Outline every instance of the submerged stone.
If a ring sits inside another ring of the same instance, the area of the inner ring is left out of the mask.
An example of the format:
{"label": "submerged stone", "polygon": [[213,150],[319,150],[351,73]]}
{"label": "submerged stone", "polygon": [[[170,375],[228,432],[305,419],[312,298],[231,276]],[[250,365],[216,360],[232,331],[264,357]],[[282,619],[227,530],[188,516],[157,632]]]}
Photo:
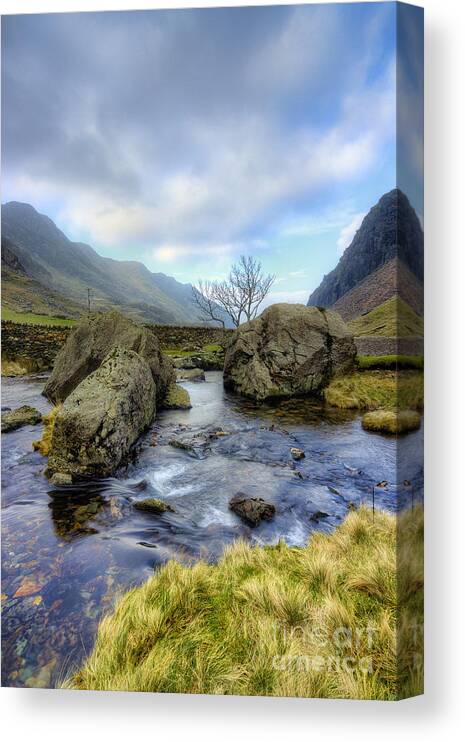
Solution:
{"label": "submerged stone", "polygon": [[271,520],[275,514],[275,506],[267,502],[261,498],[248,497],[245,493],[238,493],[231,498],[229,504],[229,508],[234,512],[245,522],[250,526],[255,527],[259,524],[261,520]]}
{"label": "submerged stone", "polygon": [[147,499],[139,501],[134,502],[133,504],[136,509],[157,514],[160,514],[164,512],[175,512],[173,508],[168,504],[157,498],[147,498]]}

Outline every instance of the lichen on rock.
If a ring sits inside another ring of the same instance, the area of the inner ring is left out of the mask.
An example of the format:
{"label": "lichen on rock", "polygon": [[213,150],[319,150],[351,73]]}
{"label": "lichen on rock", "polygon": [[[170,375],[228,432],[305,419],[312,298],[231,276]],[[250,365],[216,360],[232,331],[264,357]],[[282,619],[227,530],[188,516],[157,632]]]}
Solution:
{"label": "lichen on rock", "polygon": [[92,314],[81,319],[69,335],[66,342],[57,355],[52,373],[44,387],[43,394],[55,404],[64,401],[68,396],[88,375],[97,370],[112,349],[118,347],[135,352],[147,362],[156,385],[157,402],[162,401],[170,385],[175,379],[174,369],[168,358],[162,355],[156,335],[145,327],[138,325],[115,310],[109,312]]}
{"label": "lichen on rock", "polygon": [[318,394],[334,375],[345,373],[353,368],[356,356],[356,349],[353,338],[346,325],[336,313],[315,307],[290,304],[275,304],[264,311],[258,318],[239,327],[234,334],[226,353],[224,372],[225,387],[243,395],[260,401],[268,398]]}
{"label": "lichen on rock", "polygon": [[42,416],[40,412],[34,408],[28,405],[24,405],[16,409],[3,412],[1,416],[1,432],[6,433],[12,431],[25,425],[35,425],[42,421]]}
{"label": "lichen on rock", "polygon": [[189,394],[183,387],[177,384],[172,384],[169,388],[166,396],[163,402],[163,408],[165,409],[186,410],[192,407]]}
{"label": "lichen on rock", "polygon": [[134,351],[114,348],[107,356],[98,369],[84,379],[66,399],[55,418],[46,475],[52,478],[56,473],[69,474],[75,479],[96,476],[110,476],[125,459],[141,432],[149,426],[155,413],[156,397],[155,384],[147,361]]}

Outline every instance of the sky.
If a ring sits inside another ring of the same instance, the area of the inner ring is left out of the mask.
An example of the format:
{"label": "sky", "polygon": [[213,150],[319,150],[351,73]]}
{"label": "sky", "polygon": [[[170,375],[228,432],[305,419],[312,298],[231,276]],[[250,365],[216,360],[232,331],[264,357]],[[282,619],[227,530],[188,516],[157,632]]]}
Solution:
{"label": "sky", "polygon": [[277,275],[270,301],[304,301],[336,263],[370,208],[396,184],[396,15],[394,3],[356,4],[9,16],[2,19],[2,117],[3,201],[22,200],[51,217],[71,239],[87,242],[105,256],[143,261],[150,270],[165,272],[183,282],[223,278],[238,255],[251,254],[259,258],[265,270]]}

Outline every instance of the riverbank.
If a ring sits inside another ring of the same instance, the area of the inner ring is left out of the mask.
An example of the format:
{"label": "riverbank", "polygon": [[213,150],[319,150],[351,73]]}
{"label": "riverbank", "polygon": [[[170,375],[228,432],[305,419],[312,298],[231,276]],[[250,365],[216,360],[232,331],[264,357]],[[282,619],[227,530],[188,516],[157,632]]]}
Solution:
{"label": "riverbank", "polygon": [[[389,700],[422,693],[422,662],[412,668],[412,657],[419,652],[409,628],[420,619],[423,590],[423,512],[420,505],[396,517],[378,510],[374,516],[366,506],[350,513],[332,535],[315,534],[305,548],[291,548],[281,541],[273,547],[254,547],[240,541],[227,548],[216,566],[201,561],[190,567],[171,560],[144,584],[126,594],[99,626],[94,650],[80,671],[65,683],[65,687],[99,690],[370,699]],[[404,535],[402,545],[409,557],[398,573],[396,547],[398,530]],[[402,631],[395,623],[402,614]]]}
{"label": "riverbank", "polygon": [[[358,411],[332,409],[313,399],[281,400],[259,406],[224,392],[221,372],[205,372],[206,382],[181,382],[191,397],[192,409],[161,411],[147,434],[139,441],[137,458],[111,478],[63,489],[51,486],[43,474],[45,460],[32,446],[43,432],[43,424],[21,428],[2,437],[2,532],[4,552],[2,594],[2,684],[17,687],[56,687],[91,654],[100,619],[110,610],[119,594],[148,580],[163,564],[174,559],[186,565],[201,559],[215,565],[227,547],[239,539],[254,545],[274,545],[281,539],[291,548],[305,545],[316,533],[333,533],[353,507],[375,503],[376,509],[396,512],[423,500],[422,429],[409,434],[405,444],[409,454],[398,459],[396,439],[363,431]],[[45,414],[51,407],[41,393],[46,376],[30,376],[3,380],[3,404],[14,408],[27,403]],[[229,508],[229,500],[239,491],[268,500],[277,509],[274,518],[249,529]],[[135,504],[149,498],[158,498],[174,509],[157,515],[139,510]],[[305,459],[294,461],[289,450],[295,445],[305,451]],[[227,435],[211,436],[221,428]]]}

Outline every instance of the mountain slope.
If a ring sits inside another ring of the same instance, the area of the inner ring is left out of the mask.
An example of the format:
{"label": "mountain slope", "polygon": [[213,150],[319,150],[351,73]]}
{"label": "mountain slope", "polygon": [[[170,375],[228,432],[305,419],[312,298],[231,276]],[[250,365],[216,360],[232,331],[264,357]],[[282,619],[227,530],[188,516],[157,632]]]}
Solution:
{"label": "mountain slope", "polygon": [[14,244],[6,238],[2,236],[1,250],[2,254],[2,308],[21,313],[31,313],[48,316],[71,318],[78,318],[82,313],[83,307],[67,298],[58,292],[48,288],[26,274],[25,270],[17,255],[18,250]]}
{"label": "mountain slope", "polygon": [[384,302],[397,295],[410,305],[417,315],[423,315],[423,288],[419,281],[399,259],[393,258],[365,278],[352,289],[346,293],[332,305],[332,309],[338,312],[346,322],[371,311]]}
{"label": "mountain slope", "polygon": [[368,276],[385,264],[396,258],[404,264],[419,282],[423,282],[423,231],[418,218],[406,196],[397,188],[383,196],[365,217],[351,244],[345,251],[335,269],[325,276],[321,284],[310,296],[308,304],[326,307],[332,306]]}
{"label": "mountain slope", "polygon": [[392,297],[369,312],[348,322],[348,326],[355,337],[367,336],[390,337],[423,337],[423,318],[416,314],[409,305],[397,295]]}
{"label": "mountain slope", "polygon": [[49,289],[63,294],[73,302],[83,305],[87,304],[87,291],[90,287],[93,307],[102,311],[117,306],[135,319],[168,324],[188,324],[201,321],[191,301],[192,287],[188,284],[182,284],[163,274],[152,274],[143,264],[136,261],[120,261],[100,256],[90,245],[70,241],[47,216],[40,214],[30,205],[17,202],[11,202],[2,206],[2,234],[7,241],[9,249],[22,267],[25,274]]}

